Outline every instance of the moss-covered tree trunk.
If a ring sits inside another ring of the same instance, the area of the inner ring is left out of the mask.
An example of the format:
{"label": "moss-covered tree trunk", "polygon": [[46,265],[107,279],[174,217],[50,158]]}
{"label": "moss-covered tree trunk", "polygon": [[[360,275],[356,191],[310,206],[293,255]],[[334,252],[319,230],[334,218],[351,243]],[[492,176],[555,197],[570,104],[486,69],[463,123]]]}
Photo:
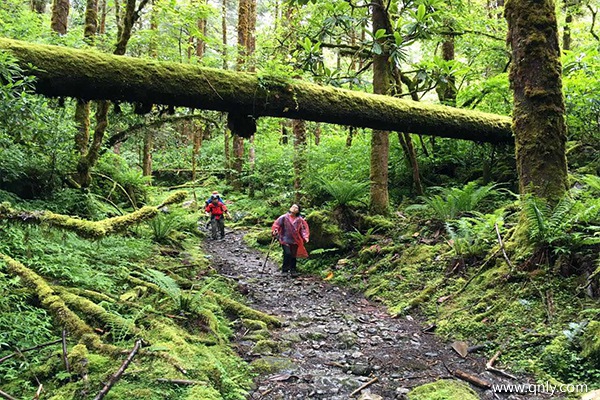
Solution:
{"label": "moss-covered tree trunk", "polygon": [[[296,80],[283,80],[265,75],[259,80],[256,74],[219,70],[183,64],[145,60],[55,46],[40,45],[0,38],[0,48],[9,51],[19,59],[19,65],[36,78],[35,91],[48,96],[66,96],[90,99],[104,99],[151,104],[161,104],[229,112],[233,111],[256,117],[269,116],[300,119],[383,130],[398,131],[483,142],[502,143],[513,143],[510,117],[442,106],[420,103],[408,100],[317,85]],[[32,70],[29,63],[38,69]]]}
{"label": "moss-covered tree trunk", "polygon": [[152,151],[154,143],[154,134],[152,130],[148,129],[144,135],[143,145],[142,166],[142,176],[152,176]]}
{"label": "moss-covered tree trunk", "polygon": [[554,0],[507,0],[505,14],[508,25],[508,41],[512,47],[512,60],[509,77],[514,97],[513,128],[515,134],[517,167],[521,193],[531,193],[555,204],[568,188],[566,154],[565,149],[566,135],[565,108],[562,90],[560,52]]}
{"label": "moss-covered tree trunk", "polygon": [[56,32],[59,34],[63,35],[67,33],[68,25],[68,17],[70,9],[70,5],[69,0],[54,0],[52,5],[51,26],[52,31]]}
{"label": "moss-covered tree trunk", "polygon": [[[370,179],[371,183],[370,192],[370,211],[374,214],[387,214],[389,205],[388,182],[389,138],[389,132],[385,130],[373,130],[371,141],[370,166]],[[377,94],[388,94],[391,84],[391,73],[389,61],[389,53],[384,45],[384,39],[379,39],[382,44],[382,50],[380,54],[374,54],[373,67],[373,91]],[[386,8],[382,0],[375,0],[371,3],[373,30],[374,35],[380,29],[388,30],[388,21]]]}

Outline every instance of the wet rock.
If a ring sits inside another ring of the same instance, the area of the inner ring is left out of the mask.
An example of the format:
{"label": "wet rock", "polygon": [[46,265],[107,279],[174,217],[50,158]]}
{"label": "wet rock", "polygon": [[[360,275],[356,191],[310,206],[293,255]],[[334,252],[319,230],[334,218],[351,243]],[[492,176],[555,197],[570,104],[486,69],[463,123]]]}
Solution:
{"label": "wet rock", "polygon": [[350,369],[352,374],[360,376],[369,376],[373,370],[372,366],[361,364],[354,364],[356,365],[352,365]]}

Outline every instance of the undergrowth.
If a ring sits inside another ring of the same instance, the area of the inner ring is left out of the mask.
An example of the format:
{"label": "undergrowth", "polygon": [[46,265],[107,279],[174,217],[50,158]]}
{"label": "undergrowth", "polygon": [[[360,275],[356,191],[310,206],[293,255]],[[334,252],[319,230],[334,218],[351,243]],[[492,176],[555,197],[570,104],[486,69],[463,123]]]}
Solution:
{"label": "undergrowth", "polygon": [[[73,233],[46,226],[0,221],[0,275],[0,358],[10,356],[0,364],[0,379],[3,391],[19,398],[33,398],[41,382],[47,399],[84,399],[96,395],[110,376],[116,371],[137,340],[142,340],[143,345],[124,375],[108,393],[107,399],[137,398],[158,399],[244,399],[251,386],[252,370],[232,349],[229,343],[234,331],[233,321],[242,317],[258,321],[263,317],[267,324],[275,323],[273,318],[251,310],[242,304],[231,283],[215,274],[198,248],[195,212],[171,208],[162,218],[176,220],[172,228],[160,235],[147,224],[143,224],[122,235],[109,236],[97,241],[86,240]],[[65,367],[60,341],[65,324],[76,328],[66,330],[69,370]],[[51,306],[58,299],[71,311],[57,313]],[[175,380],[192,382],[185,385],[177,384]],[[74,326],[73,315],[80,320]],[[38,349],[26,350],[41,345]]]}

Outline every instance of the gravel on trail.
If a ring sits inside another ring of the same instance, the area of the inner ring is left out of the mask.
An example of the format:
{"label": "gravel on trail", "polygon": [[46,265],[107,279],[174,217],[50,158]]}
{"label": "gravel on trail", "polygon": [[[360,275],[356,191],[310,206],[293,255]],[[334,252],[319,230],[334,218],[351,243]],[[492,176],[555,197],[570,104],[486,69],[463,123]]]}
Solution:
{"label": "gravel on trail", "polygon": [[[450,345],[426,330],[420,322],[411,316],[393,317],[388,314],[385,307],[367,299],[360,293],[330,284],[319,277],[303,274],[295,278],[281,274],[279,265],[269,259],[263,271],[265,255],[245,245],[242,232],[228,230],[224,240],[205,240],[204,249],[213,266],[219,273],[236,281],[249,306],[282,319],[282,327],[274,330],[267,345],[247,338],[248,329],[239,329],[233,343],[241,357],[250,362],[263,362],[275,369],[257,377],[249,399],[326,399],[331,400],[354,399],[406,399],[411,388],[441,379],[454,379],[462,372],[491,384],[523,384],[534,381],[529,378],[517,376],[516,380],[485,369],[487,360],[481,353],[473,352],[463,358]],[[536,399],[559,398],[548,393],[536,394],[528,391],[520,394],[499,393],[470,384],[482,399]],[[273,251],[281,251],[275,245]]]}

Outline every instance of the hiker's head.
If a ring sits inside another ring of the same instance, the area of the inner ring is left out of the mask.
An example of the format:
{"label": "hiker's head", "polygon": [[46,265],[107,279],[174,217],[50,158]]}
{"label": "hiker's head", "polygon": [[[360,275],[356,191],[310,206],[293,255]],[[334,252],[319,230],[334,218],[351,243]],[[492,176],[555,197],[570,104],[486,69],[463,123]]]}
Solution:
{"label": "hiker's head", "polygon": [[217,204],[218,204],[219,200],[219,197],[217,196],[212,196],[211,199],[212,203]]}
{"label": "hiker's head", "polygon": [[296,204],[294,204],[290,207],[289,212],[296,215],[298,215],[300,212],[300,207]]}

